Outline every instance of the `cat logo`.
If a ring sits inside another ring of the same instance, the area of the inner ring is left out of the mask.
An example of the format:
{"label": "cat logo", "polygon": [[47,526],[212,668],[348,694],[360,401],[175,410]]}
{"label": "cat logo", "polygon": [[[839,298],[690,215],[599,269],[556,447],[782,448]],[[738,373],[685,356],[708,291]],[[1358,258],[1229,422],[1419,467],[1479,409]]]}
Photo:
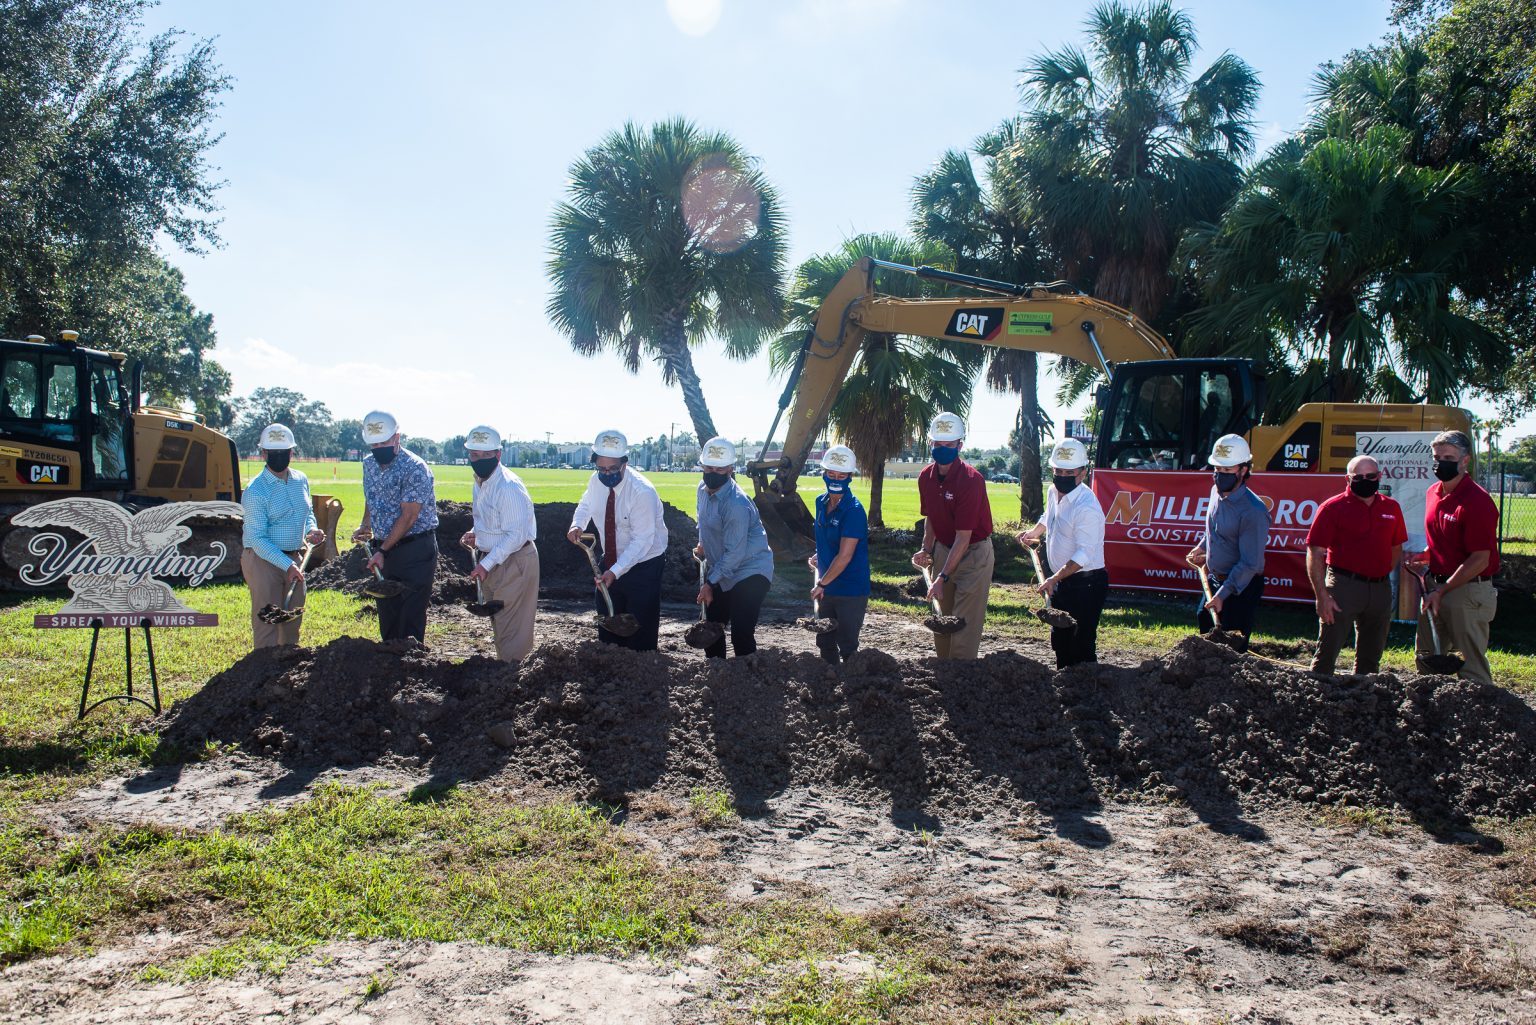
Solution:
{"label": "cat logo", "polygon": [[1311,446],[1307,444],[1295,444],[1287,443],[1284,447],[1284,457],[1288,460],[1299,460],[1306,461],[1309,457],[1309,450]]}
{"label": "cat logo", "polygon": [[1004,309],[998,308],[966,308],[958,310],[951,317],[945,329],[945,334],[949,336],[984,341],[994,339],[1002,329]]}
{"label": "cat logo", "polygon": [[29,474],[30,482],[37,484],[60,484],[64,476],[64,468],[58,465],[35,464],[30,467]]}
{"label": "cat logo", "polygon": [[491,438],[489,432],[482,430],[475,430],[470,435],[468,439],[471,447],[478,451],[488,450],[491,443]]}

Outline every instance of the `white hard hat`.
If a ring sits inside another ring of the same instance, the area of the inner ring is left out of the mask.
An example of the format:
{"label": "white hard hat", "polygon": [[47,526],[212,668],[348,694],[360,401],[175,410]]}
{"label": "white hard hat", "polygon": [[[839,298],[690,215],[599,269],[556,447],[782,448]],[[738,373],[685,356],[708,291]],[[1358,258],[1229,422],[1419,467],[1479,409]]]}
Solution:
{"label": "white hard hat", "polygon": [[1049,466],[1055,469],[1073,470],[1088,466],[1089,456],[1087,448],[1082,442],[1074,438],[1066,438],[1059,441],[1053,446],[1048,460]]}
{"label": "white hard hat", "polygon": [[948,442],[960,440],[965,437],[965,422],[959,415],[946,412],[941,412],[932,419],[929,428],[929,439],[935,441]]}
{"label": "white hard hat", "polygon": [[733,443],[722,437],[715,437],[706,442],[702,447],[699,459],[700,464],[707,468],[733,468],[736,463],[736,453]]}
{"label": "white hard hat", "polygon": [[294,435],[290,428],[280,423],[274,423],[263,429],[260,436],[259,447],[264,450],[292,450],[295,446],[295,440]]}
{"label": "white hard hat", "polygon": [[1210,466],[1223,468],[1239,466],[1251,462],[1253,457],[1248,443],[1242,436],[1235,434],[1227,434],[1218,439],[1214,445],[1209,460]]}
{"label": "white hard hat", "polygon": [[363,420],[362,433],[363,440],[370,446],[386,442],[398,432],[398,425],[394,416],[387,412],[377,410],[368,413]]}
{"label": "white hard hat", "polygon": [[824,470],[851,474],[857,472],[857,463],[855,455],[852,449],[845,445],[835,445],[826,450],[821,461]]}
{"label": "white hard hat", "polygon": [[471,429],[465,437],[464,448],[470,451],[500,451],[502,443],[499,433],[492,427],[485,425],[480,425]]}
{"label": "white hard hat", "polygon": [[626,436],[617,430],[604,430],[599,432],[593,444],[593,453],[597,456],[608,458],[622,458],[627,456],[629,451]]}

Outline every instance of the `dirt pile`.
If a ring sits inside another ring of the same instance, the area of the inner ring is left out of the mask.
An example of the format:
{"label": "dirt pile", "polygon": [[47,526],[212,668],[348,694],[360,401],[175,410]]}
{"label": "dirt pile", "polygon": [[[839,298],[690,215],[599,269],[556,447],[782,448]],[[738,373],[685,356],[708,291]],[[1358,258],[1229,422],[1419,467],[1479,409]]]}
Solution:
{"label": "dirt pile", "polygon": [[295,767],[405,761],[444,779],[500,776],[510,783],[553,787],[604,800],[651,788],[686,794],[695,787],[724,787],[747,809],[787,787],[824,787],[904,813],[942,811],[975,817],[1033,806],[1060,812],[1128,796],[1179,798],[1211,821],[1238,818],[1244,805],[1277,799],[1308,803],[1395,806],[1424,821],[1449,821],[1480,814],[1512,816],[1536,812],[1536,712],[1510,693],[1453,679],[1376,676],[1323,681],[1189,637],[1168,656],[1136,667],[1082,666],[1058,673],[1022,656],[999,652],[972,664],[903,659],[865,650],[836,672],[813,655],[764,650],[747,659],[714,662],[586,644],[541,646],[519,667],[477,657],[457,664],[418,648],[401,651],[367,640],[341,639],[319,648],[258,650],[176,706],[161,724],[168,740],[194,748],[207,739],[236,744]]}
{"label": "dirt pile", "polygon": [[[585,598],[592,595],[590,568],[582,551],[564,539],[575,507],[573,503],[542,503],[535,506],[542,597]],[[474,601],[474,584],[467,576],[474,566],[470,554],[460,546],[460,537],[472,528],[472,509],[468,503],[439,501],[437,536],[439,554],[432,599],[434,604],[456,604]],[[663,578],[663,597],[667,600],[691,602],[697,591],[697,570],[690,551],[697,540],[697,527],[691,517],[664,502],[664,520],[669,533]],[[354,546],[308,575],[308,588],[340,590],[359,595],[368,574],[364,549]]]}

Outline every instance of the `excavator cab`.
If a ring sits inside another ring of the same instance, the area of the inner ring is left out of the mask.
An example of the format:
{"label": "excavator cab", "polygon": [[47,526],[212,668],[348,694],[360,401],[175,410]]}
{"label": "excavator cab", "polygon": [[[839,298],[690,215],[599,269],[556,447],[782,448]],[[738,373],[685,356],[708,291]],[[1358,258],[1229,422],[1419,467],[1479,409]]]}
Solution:
{"label": "excavator cab", "polygon": [[1095,395],[1102,412],[1095,466],[1110,469],[1198,471],[1204,469],[1215,441],[1227,433],[1246,435],[1258,421],[1263,386],[1248,360],[1232,358],[1154,360],[1114,365],[1111,382]]}

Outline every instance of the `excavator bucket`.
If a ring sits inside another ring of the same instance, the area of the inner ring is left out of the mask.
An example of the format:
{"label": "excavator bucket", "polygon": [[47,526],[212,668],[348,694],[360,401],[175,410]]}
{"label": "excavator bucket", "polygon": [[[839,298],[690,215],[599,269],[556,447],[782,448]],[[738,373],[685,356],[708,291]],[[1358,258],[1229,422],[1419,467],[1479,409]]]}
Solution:
{"label": "excavator bucket", "polygon": [[337,557],[336,535],[343,509],[341,501],[337,497],[326,495],[312,495],[312,505],[318,528],[326,534],[326,541],[313,551],[310,558],[310,566],[317,566]]}
{"label": "excavator bucket", "polygon": [[757,495],[755,500],[768,540],[776,559],[802,561],[815,552],[815,530],[813,518],[798,493],[785,497],[771,493]]}

